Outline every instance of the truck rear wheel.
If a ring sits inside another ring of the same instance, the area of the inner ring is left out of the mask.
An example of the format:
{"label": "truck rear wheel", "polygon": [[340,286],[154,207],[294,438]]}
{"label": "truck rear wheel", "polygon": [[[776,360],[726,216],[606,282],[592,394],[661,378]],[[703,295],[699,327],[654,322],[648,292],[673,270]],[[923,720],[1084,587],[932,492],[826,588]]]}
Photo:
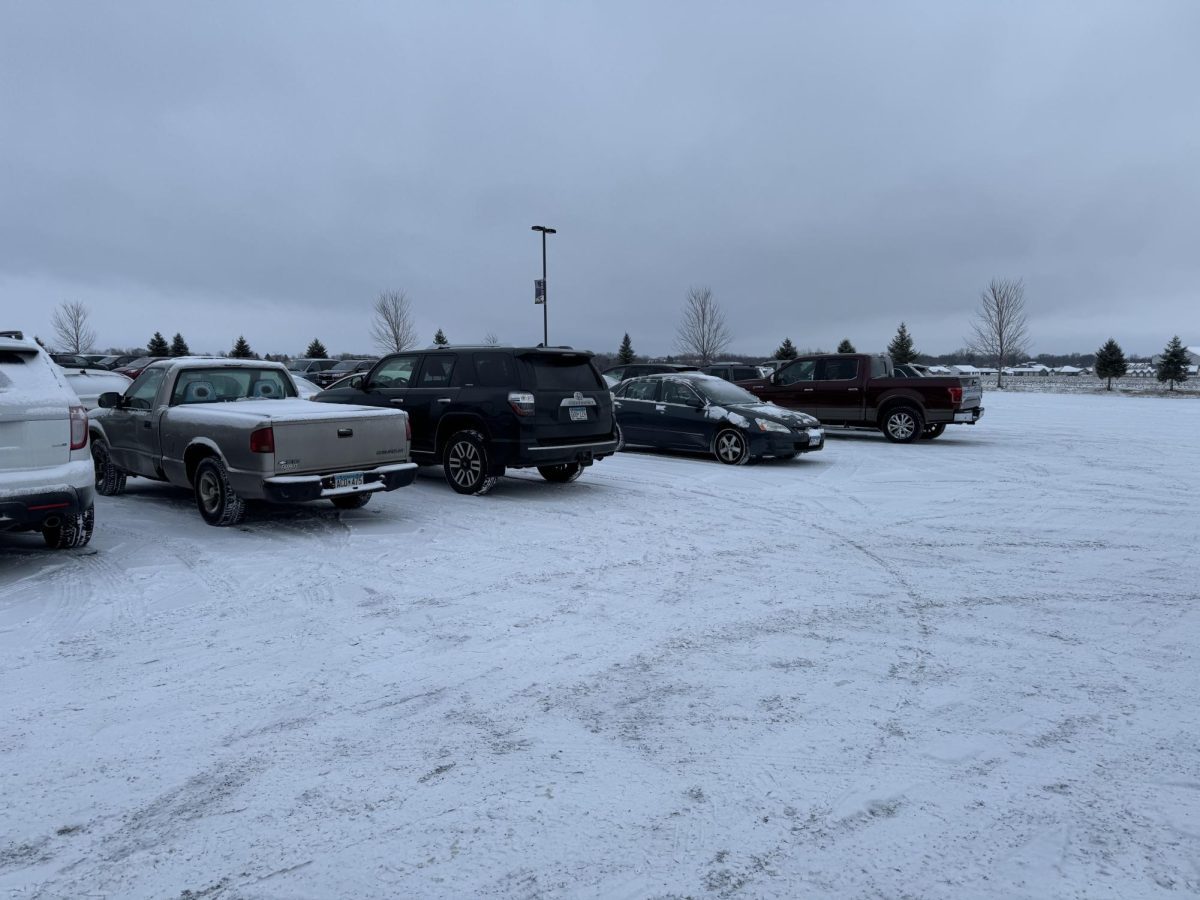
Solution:
{"label": "truck rear wheel", "polygon": [[920,438],[924,429],[924,422],[922,414],[916,408],[909,406],[897,406],[887,411],[882,418],[880,427],[889,441],[897,443],[911,443]]}
{"label": "truck rear wheel", "polygon": [[235,492],[230,484],[225,464],[216,455],[203,458],[197,467],[194,482],[196,500],[200,514],[208,524],[218,527],[228,527],[238,524],[244,520],[246,512],[245,501]]}
{"label": "truck rear wheel", "polygon": [[922,439],[929,440],[935,439],[943,434],[946,428],[945,422],[932,425],[926,425],[922,435]]}

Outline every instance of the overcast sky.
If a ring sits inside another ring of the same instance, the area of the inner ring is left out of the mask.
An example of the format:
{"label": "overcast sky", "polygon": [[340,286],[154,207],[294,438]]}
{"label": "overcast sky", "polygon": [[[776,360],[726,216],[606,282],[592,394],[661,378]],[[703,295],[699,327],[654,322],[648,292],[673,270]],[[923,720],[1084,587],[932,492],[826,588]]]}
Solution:
{"label": "overcast sky", "polygon": [[543,322],[531,294],[542,263],[535,223],[559,228],[549,241],[550,342],[613,351],[626,330],[641,354],[669,353],[688,286],[710,286],[727,314],[737,352],[768,354],[787,335],[801,348],[830,348],[847,336],[862,350],[881,350],[904,319],[922,350],[939,354],[963,346],[979,291],[993,275],[1025,278],[1033,352],[1091,351],[1112,334],[1132,353],[1156,353],[1174,333],[1200,344],[1200,2],[625,3],[72,3],[0,1],[0,324],[49,336],[51,310],[64,299],[88,304],[101,346],[143,345],[153,331],[182,331],[194,350],[225,351],[241,332],[259,352],[298,352],[316,335],[334,351],[368,351],[369,306],[380,290],[403,289],[412,297],[423,342],[440,326],[453,341],[479,341],[489,330],[508,343],[537,343]]}

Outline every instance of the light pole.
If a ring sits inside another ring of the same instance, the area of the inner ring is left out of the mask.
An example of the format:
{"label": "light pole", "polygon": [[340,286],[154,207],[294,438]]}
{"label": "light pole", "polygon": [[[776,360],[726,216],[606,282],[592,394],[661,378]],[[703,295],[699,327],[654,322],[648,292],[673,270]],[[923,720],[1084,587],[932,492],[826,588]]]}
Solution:
{"label": "light pole", "polygon": [[557,229],[549,227],[536,225],[531,230],[541,232],[542,252],[542,296],[544,333],[543,346],[548,346],[548,315],[547,310],[548,296],[546,250],[546,234],[555,234]]}

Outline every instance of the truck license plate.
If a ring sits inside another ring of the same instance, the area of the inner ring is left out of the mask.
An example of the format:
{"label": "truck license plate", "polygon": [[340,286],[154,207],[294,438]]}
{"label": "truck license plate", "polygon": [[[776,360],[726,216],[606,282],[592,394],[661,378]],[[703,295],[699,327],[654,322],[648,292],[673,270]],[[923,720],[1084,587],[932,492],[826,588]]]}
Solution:
{"label": "truck license plate", "polygon": [[364,474],[361,472],[349,472],[347,473],[339,473],[334,475],[334,488],[342,488],[359,486],[364,483]]}
{"label": "truck license plate", "polygon": [[973,413],[967,412],[965,413],[955,413],[954,420],[957,423],[971,422],[974,418]]}
{"label": "truck license plate", "polygon": [[569,407],[569,414],[570,421],[587,421],[587,411],[586,407]]}

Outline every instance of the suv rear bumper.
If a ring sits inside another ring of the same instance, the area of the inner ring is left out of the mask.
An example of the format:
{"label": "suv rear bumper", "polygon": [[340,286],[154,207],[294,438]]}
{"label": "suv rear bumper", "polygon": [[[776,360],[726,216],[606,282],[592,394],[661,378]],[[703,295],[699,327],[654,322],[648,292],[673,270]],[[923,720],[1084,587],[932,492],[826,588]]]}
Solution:
{"label": "suv rear bumper", "polygon": [[[80,514],[94,505],[94,484],[89,476],[89,483],[83,486],[73,486],[69,484],[47,484],[39,489],[32,488],[15,493],[9,488],[0,493],[0,532],[7,531],[37,530],[57,524],[59,520]],[[89,461],[86,465],[90,475],[92,467]]]}
{"label": "suv rear bumper", "polygon": [[363,484],[355,486],[338,488],[333,486],[334,473],[290,476],[275,476],[263,479],[263,495],[266,500],[279,503],[308,501],[355,494],[394,490],[411,484],[416,477],[417,464],[410,462],[382,466],[374,469],[363,470]]}
{"label": "suv rear bumper", "polygon": [[577,463],[587,466],[598,459],[614,454],[619,446],[615,439],[598,441],[586,441],[577,443],[544,445],[499,441],[494,442],[492,463],[496,466],[516,468]]}

